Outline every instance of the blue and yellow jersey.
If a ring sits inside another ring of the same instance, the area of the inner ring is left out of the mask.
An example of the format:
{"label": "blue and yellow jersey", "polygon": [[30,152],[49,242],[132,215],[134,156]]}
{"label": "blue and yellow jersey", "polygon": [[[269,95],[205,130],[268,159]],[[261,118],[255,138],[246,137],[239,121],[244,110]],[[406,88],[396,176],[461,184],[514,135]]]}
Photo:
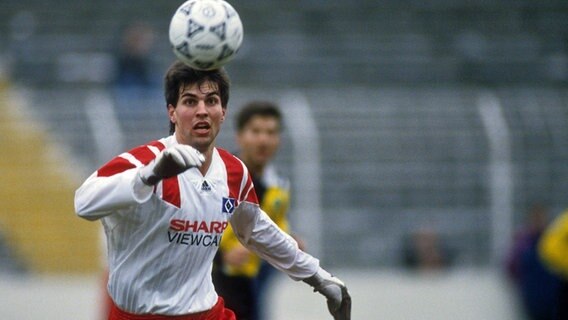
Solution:
{"label": "blue and yellow jersey", "polygon": [[544,233],[539,242],[539,254],[545,264],[553,271],[568,279],[568,210],[557,217]]}
{"label": "blue and yellow jersey", "polygon": [[[264,175],[259,179],[252,178],[255,180],[255,187],[259,201],[261,207],[276,224],[284,231],[289,233],[290,229],[287,214],[290,203],[290,193],[288,180],[278,175],[274,167],[270,166],[265,169]],[[240,276],[255,277],[258,273],[262,260],[255,254],[250,252],[247,262],[243,265],[239,267],[224,265],[223,269],[226,274],[232,276]],[[224,232],[219,249],[221,251],[228,251],[237,246],[241,246],[234,233],[230,225]]]}

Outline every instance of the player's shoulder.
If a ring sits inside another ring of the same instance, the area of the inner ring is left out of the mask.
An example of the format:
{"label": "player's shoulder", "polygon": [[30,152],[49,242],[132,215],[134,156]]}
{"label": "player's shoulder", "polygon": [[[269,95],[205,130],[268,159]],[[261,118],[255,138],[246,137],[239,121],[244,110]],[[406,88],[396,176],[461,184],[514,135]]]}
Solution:
{"label": "player's shoulder", "polygon": [[152,160],[162,151],[166,148],[173,144],[170,138],[163,138],[158,140],[154,140],[138,146],[133,148],[127,152],[137,160],[145,164],[146,164]]}
{"label": "player's shoulder", "polygon": [[114,175],[136,167],[139,167],[147,164],[153,160],[166,146],[165,140],[160,139],[135,147],[117,156],[105,164],[97,170],[97,176],[102,177],[106,177]]}
{"label": "player's shoulder", "polygon": [[167,137],[156,140],[153,140],[139,145],[132,148],[128,151],[127,152],[129,153],[138,152],[138,151],[150,148],[154,149],[154,148],[159,150],[160,151],[174,144],[175,144],[175,140],[172,135]]}
{"label": "player's shoulder", "polygon": [[215,148],[219,156],[224,163],[227,168],[228,171],[237,171],[242,173],[247,172],[246,166],[244,164],[241,160],[232,153],[222,148],[217,147]]}
{"label": "player's shoulder", "polygon": [[217,164],[222,162],[225,168],[226,172],[227,185],[229,186],[229,194],[231,198],[236,199],[238,203],[247,202],[254,204],[258,207],[258,199],[254,190],[252,179],[246,167],[242,161],[233,154],[221,148],[216,147],[215,149],[214,157],[219,157],[221,160],[214,160]]}
{"label": "player's shoulder", "polygon": [[228,158],[236,158],[236,156],[232,153],[225,149],[220,147],[215,147],[215,149],[223,159]]}

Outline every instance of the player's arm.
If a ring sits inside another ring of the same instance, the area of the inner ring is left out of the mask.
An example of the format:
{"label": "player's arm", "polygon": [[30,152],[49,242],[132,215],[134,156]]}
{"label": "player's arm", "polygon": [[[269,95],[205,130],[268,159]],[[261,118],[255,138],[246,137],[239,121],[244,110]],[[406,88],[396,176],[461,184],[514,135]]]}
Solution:
{"label": "player's arm", "polygon": [[136,161],[134,167],[120,172],[120,167],[116,169],[118,173],[110,175],[100,175],[98,171],[92,174],[75,193],[75,210],[78,215],[88,220],[95,220],[105,216],[117,210],[128,208],[129,206],[147,201],[152,194],[154,185],[163,179],[177,175],[192,167],[200,166],[205,158],[195,149],[186,145],[175,145],[164,150],[153,160],[146,165]]}
{"label": "player's arm", "polygon": [[97,172],[93,173],[75,192],[75,210],[77,215],[88,220],[95,220],[110,214],[114,211],[127,208],[133,204],[140,203],[147,201],[153,190],[144,185],[137,176],[137,169],[130,169],[121,173],[108,177],[103,177],[97,176]]}
{"label": "player's arm", "polygon": [[344,283],[319,266],[319,261],[315,258],[299,249],[296,241],[278,227],[258,205],[251,203],[245,202],[240,204],[233,214],[230,221],[236,236],[246,247],[254,252],[278,269],[284,272],[294,280],[301,280],[313,287],[315,291],[320,293],[326,297],[329,310],[336,320],[350,320],[351,298]]}
{"label": "player's arm", "polygon": [[239,241],[235,235],[230,225],[224,232],[219,246],[219,252],[221,252],[221,258],[226,268],[226,272],[229,274],[237,273],[235,274],[242,274],[246,271],[242,269],[249,260],[251,255],[250,251],[243,246]]}

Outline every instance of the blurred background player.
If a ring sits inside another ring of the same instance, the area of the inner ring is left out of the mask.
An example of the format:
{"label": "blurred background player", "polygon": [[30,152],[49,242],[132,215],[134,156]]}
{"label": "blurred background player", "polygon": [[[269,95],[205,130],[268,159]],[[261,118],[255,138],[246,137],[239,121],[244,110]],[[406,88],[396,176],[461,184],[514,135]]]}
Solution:
{"label": "blurred background player", "polygon": [[539,256],[547,268],[559,277],[559,285],[557,295],[555,302],[556,306],[553,319],[557,320],[564,319],[568,319],[568,210],[566,210],[553,220],[553,221],[545,230],[538,244],[538,250]]}
{"label": "blurred background player", "polygon": [[[268,101],[253,101],[244,105],[236,117],[236,141],[239,148],[237,155],[247,166],[252,177],[261,207],[278,226],[286,232],[290,232],[290,228],[287,213],[290,201],[289,182],[286,178],[279,175],[275,167],[271,162],[279,149],[283,124],[282,115],[277,105]],[[228,307],[234,310],[239,320],[257,320],[266,318],[262,306],[267,293],[267,285],[275,269],[243,246],[237,239],[231,227],[228,227],[223,236],[220,248],[216,258],[216,264],[213,274],[213,280],[216,288],[225,301]],[[304,248],[301,240],[297,238],[300,248]]]}
{"label": "blurred background player", "polygon": [[524,313],[527,319],[534,320],[551,320],[555,319],[554,314],[557,307],[557,300],[559,284],[559,278],[548,269],[543,262],[538,253],[538,245],[549,222],[549,210],[547,206],[539,203],[535,203],[529,207],[524,220],[524,223],[515,234],[506,263],[506,270],[511,281],[515,288]]}

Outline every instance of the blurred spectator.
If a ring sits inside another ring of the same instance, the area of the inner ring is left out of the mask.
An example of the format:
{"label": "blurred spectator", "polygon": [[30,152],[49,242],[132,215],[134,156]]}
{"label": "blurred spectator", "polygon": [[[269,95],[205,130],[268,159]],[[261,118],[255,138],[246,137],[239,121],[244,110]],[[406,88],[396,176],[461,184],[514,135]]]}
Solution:
{"label": "blurred spectator", "polygon": [[155,39],[154,29],[150,26],[142,23],[135,23],[126,27],[122,35],[120,46],[117,56],[117,65],[116,76],[114,80],[114,86],[121,88],[141,88],[148,87],[153,85],[153,79],[151,69],[151,59],[150,55]]}
{"label": "blurred spectator", "polygon": [[433,271],[442,270],[450,266],[451,260],[450,250],[445,246],[438,232],[428,228],[422,228],[412,233],[411,233],[404,243],[404,264],[407,268],[418,271]]}
{"label": "blurred spectator", "polygon": [[539,253],[542,260],[547,267],[554,273],[560,277],[560,281],[555,319],[557,320],[568,319],[568,211],[564,211],[561,215],[556,218],[553,222],[544,232],[539,243]]}
{"label": "blurred spectator", "polygon": [[530,207],[525,218],[525,223],[515,234],[506,265],[508,275],[513,282],[517,291],[525,313],[528,319],[537,320],[555,319],[554,315],[557,305],[557,299],[559,284],[559,278],[548,270],[543,263],[538,254],[538,243],[549,221],[548,210],[546,207],[540,204],[535,204]]}

